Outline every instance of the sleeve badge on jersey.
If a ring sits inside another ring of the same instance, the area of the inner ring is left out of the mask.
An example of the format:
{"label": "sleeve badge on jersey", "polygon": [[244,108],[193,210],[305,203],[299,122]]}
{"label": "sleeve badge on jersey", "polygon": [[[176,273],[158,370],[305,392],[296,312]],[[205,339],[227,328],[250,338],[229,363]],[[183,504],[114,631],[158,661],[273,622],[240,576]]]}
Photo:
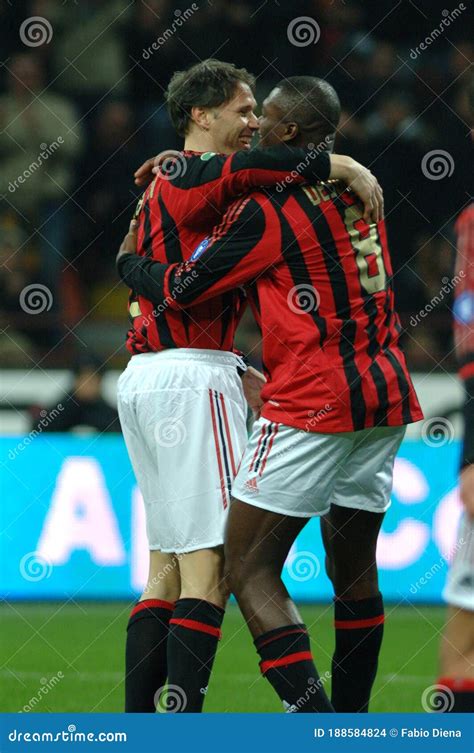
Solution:
{"label": "sleeve badge on jersey", "polygon": [[209,244],[210,240],[209,238],[205,238],[197,247],[194,251],[189,260],[190,261],[192,262],[198,259],[206,249]]}
{"label": "sleeve badge on jersey", "polygon": [[474,292],[466,291],[458,296],[454,303],[453,310],[454,317],[458,323],[466,325],[472,323],[474,320]]}

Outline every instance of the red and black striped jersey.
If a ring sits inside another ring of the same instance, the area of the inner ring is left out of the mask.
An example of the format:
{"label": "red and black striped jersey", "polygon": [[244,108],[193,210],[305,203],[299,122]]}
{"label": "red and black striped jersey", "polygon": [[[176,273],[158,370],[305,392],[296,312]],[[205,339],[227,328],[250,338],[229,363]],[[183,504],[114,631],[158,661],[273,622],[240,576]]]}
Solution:
{"label": "red and black striped jersey", "polygon": [[354,195],[339,184],[326,183],[292,188],[280,194],[275,190],[256,192],[234,203],[208,240],[207,247],[191,262],[167,266],[145,262],[132,255],[124,256],[119,268],[124,279],[140,286],[141,292],[169,299],[173,307],[193,305],[242,285],[248,286],[250,301],[262,328],[264,370],[268,380],[261,393],[265,403],[261,414],[269,420],[314,432],[340,432],[358,430],[374,426],[406,424],[423,418],[399,342],[400,324],[394,306],[391,263],[384,222],[369,225],[364,221],[362,208]]}
{"label": "red and black striped jersey", "polygon": [[456,352],[459,368],[459,375],[464,382],[465,392],[464,417],[464,440],[461,461],[461,467],[474,463],[474,203],[470,203],[463,211],[457,219],[455,227],[457,238],[457,250],[455,276],[454,328]]}
{"label": "red and black striped jersey", "polygon": [[[161,262],[178,263],[188,259],[199,241],[209,232],[233,199],[257,186],[277,184],[286,180],[301,182],[307,177],[327,179],[330,169],[329,155],[325,152],[317,153],[300,149],[290,149],[283,145],[274,148],[240,151],[230,155],[220,155],[212,153],[178,152],[172,160],[168,160],[163,173],[155,178],[145,192],[139,205],[138,254]],[[185,311],[177,310],[167,303],[147,298],[132,289],[129,298],[129,312],[131,323],[127,339],[127,348],[133,354],[172,348],[190,347],[194,348],[232,350],[235,331],[245,306],[244,299],[239,291],[229,290],[210,299],[192,306]]]}

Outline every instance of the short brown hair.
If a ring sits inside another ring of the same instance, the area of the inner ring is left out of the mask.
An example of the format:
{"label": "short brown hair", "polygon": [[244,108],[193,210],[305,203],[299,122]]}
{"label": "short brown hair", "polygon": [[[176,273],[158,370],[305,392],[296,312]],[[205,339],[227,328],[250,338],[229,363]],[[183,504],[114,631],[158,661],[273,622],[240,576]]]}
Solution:
{"label": "short brown hair", "polygon": [[255,88],[255,77],[244,68],[237,68],[234,64],[220,61],[215,59],[207,59],[183,71],[176,72],[171,79],[165,96],[171,120],[175,129],[179,135],[185,136],[188,130],[191,119],[191,111],[193,107],[217,107],[227,102],[233,97],[236,87],[240,83],[247,84],[253,92]]}

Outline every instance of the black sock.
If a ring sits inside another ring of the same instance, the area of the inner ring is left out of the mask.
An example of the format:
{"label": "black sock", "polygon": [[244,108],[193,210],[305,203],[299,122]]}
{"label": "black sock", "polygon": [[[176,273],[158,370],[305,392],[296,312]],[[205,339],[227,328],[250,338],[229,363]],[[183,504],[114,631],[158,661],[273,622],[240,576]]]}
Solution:
{"label": "black sock", "polygon": [[312,658],[309,636],[305,624],[292,624],[268,632],[258,637],[254,642],[257,650],[261,658],[260,667],[262,673],[269,681],[283,702],[288,711],[301,713],[320,712],[329,712],[334,711],[327,697]]}
{"label": "black sock", "polygon": [[369,704],[371,690],[376,676],[378,661],[383,635],[384,613],[382,594],[358,601],[335,600],[335,627],[336,633],[335,650],[332,663],[332,703],[336,712],[367,712]]}
{"label": "black sock", "polygon": [[168,642],[168,687],[166,707],[169,712],[201,712],[203,705],[221,631],[221,626],[224,615],[224,610],[206,601],[192,598],[184,598],[177,601],[170,623],[170,632]]}
{"label": "black sock", "polygon": [[433,699],[433,711],[441,711],[455,713],[465,713],[474,712],[474,679],[470,678],[442,677],[438,682],[440,689],[437,695],[438,701],[436,703],[436,695]]}
{"label": "black sock", "polygon": [[174,607],[173,603],[156,599],[148,599],[140,602],[135,606],[131,613],[127,629],[126,651],[125,712],[155,712],[155,693],[165,684],[167,675],[167,641],[169,630],[169,623]]}

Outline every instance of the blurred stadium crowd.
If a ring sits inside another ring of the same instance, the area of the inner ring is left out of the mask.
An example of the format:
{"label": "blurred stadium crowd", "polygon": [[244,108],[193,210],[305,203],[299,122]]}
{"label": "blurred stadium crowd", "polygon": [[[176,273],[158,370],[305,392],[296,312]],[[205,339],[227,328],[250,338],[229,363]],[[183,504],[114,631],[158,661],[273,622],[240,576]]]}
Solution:
{"label": "blurred stadium crowd", "polygon": [[[137,199],[132,173],[146,158],[165,149],[182,146],[170,127],[162,95],[173,72],[211,55],[246,67],[257,76],[259,101],[282,77],[309,73],[328,78],[340,95],[344,111],[335,150],[369,164],[384,188],[398,303],[405,329],[405,345],[412,370],[452,369],[451,311],[455,246],[453,226],[457,215],[470,199],[472,175],[468,70],[474,46],[469,40],[468,2],[451,5],[433,0],[393,3],[382,0],[297,0],[293,2],[207,0],[193,3],[164,0],[5,0],[0,6],[0,355],[2,365],[29,367],[38,362],[43,366],[69,366],[72,355],[91,345],[109,365],[119,367],[128,359],[124,345],[127,294],[115,273],[114,259]],[[257,353],[258,336],[251,322],[245,322],[239,347]],[[311,43],[289,33],[295,18],[310,17]],[[36,37],[31,18],[39,17]]]}

